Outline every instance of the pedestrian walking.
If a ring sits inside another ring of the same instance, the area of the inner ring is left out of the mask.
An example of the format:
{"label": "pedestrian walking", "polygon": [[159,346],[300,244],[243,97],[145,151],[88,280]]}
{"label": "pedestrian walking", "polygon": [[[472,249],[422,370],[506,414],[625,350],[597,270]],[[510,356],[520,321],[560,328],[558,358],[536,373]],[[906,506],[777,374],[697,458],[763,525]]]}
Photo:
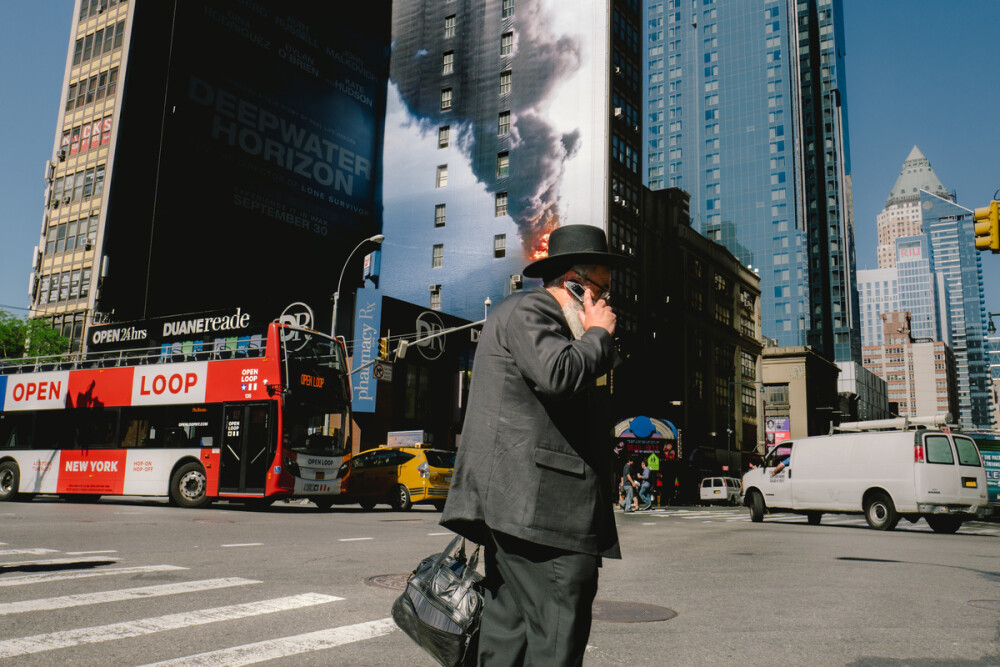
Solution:
{"label": "pedestrian walking", "polygon": [[617,318],[608,303],[612,268],[624,265],[627,258],[609,252],[604,231],[591,225],[569,225],[551,232],[548,256],[526,266],[524,275],[542,278],[544,285],[510,295],[491,310],[478,343],[466,417],[451,488],[441,521],[444,526],[484,546],[486,570],[484,604],[478,655],[479,665],[580,665],[590,632],[591,612],[602,557],[621,558],[609,489],[611,453],[606,436],[610,419],[595,382],[620,362],[612,341]]}

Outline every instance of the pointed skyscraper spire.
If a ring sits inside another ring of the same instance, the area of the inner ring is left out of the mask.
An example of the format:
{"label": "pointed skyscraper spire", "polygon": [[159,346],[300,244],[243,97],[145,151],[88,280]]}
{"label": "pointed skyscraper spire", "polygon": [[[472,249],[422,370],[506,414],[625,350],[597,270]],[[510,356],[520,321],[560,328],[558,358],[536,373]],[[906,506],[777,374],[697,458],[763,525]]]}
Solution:
{"label": "pointed skyscraper spire", "polygon": [[915,144],[904,163],[900,174],[891,191],[886,203],[886,207],[903,202],[919,200],[919,190],[925,190],[940,197],[950,199],[949,194],[934,172],[928,160]]}

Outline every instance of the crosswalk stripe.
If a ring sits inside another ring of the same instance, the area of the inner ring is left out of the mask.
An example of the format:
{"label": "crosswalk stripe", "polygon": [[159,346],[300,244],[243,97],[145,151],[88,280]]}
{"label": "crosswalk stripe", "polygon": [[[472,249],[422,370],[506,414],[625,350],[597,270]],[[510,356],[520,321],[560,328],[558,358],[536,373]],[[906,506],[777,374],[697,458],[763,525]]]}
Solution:
{"label": "crosswalk stripe", "polygon": [[261,583],[260,581],[234,577],[175,583],[71,595],[7,603],[0,603],[0,615],[37,611],[46,611],[102,603],[141,599],[177,594],[219,589],[229,587]]}
{"label": "crosswalk stripe", "polygon": [[308,652],[323,650],[388,634],[395,630],[396,626],[391,618],[383,619],[312,632],[273,640],[267,640],[250,644],[149,664],[142,667],[234,667],[253,664]]}
{"label": "crosswalk stripe", "polygon": [[133,621],[55,632],[8,640],[0,640],[0,658],[7,658],[88,644],[93,644],[218,622],[238,619],[329,603],[344,599],[334,596],[312,593],[274,599],[147,618]]}
{"label": "crosswalk stripe", "polygon": [[18,549],[0,550],[0,556],[21,555],[42,555],[50,553],[57,553],[58,550],[39,548],[30,548],[26,549]]}
{"label": "crosswalk stripe", "polygon": [[5,569],[16,568],[26,566],[55,565],[117,561],[121,559],[117,557],[110,557],[88,556],[89,557],[65,558],[6,562],[0,563],[0,573]]}
{"label": "crosswalk stripe", "polygon": [[189,569],[184,567],[168,565],[156,565],[152,566],[141,566],[124,568],[67,570],[56,572],[39,573],[9,577],[0,578],[0,587],[22,585],[91,577],[124,574],[130,574]]}

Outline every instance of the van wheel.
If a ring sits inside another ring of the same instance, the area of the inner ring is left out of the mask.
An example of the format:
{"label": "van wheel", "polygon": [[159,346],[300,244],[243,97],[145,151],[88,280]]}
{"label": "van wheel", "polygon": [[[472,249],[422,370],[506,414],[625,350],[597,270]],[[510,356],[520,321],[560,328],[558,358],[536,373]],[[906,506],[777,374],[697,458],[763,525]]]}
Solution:
{"label": "van wheel", "polygon": [[19,469],[16,463],[12,461],[5,461],[0,466],[0,501],[9,501],[14,500],[17,495],[19,487]]}
{"label": "van wheel", "polygon": [[171,498],[180,506],[192,508],[202,506],[208,502],[207,491],[207,478],[204,468],[198,463],[190,462],[178,468],[171,478],[170,491]]}
{"label": "van wheel", "polygon": [[750,509],[751,519],[752,522],[762,522],[765,511],[765,505],[762,495],[756,491],[752,491],[749,496],[747,504]]}
{"label": "van wheel", "polygon": [[398,511],[409,511],[412,507],[412,501],[408,489],[402,485],[397,485],[394,489],[390,503],[393,508]]}
{"label": "van wheel", "polygon": [[947,515],[930,515],[925,517],[926,521],[935,533],[953,534],[960,528],[963,522],[963,518]]}
{"label": "van wheel", "polygon": [[887,494],[880,492],[876,492],[869,497],[864,508],[866,520],[870,527],[876,530],[888,531],[894,529],[899,519],[893,503],[891,499]]}
{"label": "van wheel", "polygon": [[821,523],[822,513],[820,512],[808,512],[806,516],[807,516],[807,521],[809,525],[818,525]]}

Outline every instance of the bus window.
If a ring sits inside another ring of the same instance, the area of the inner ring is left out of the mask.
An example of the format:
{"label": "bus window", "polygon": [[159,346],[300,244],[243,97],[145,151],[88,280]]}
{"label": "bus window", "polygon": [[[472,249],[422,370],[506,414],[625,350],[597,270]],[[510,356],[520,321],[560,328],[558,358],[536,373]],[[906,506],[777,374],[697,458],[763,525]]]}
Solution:
{"label": "bus window", "polygon": [[0,449],[30,448],[32,440],[33,415],[29,413],[8,412],[0,414]]}
{"label": "bus window", "polygon": [[75,410],[51,410],[39,414],[36,420],[33,444],[33,449],[76,449],[75,435]]}
{"label": "bus window", "polygon": [[116,434],[118,410],[86,409],[78,409],[69,412],[76,425],[75,447],[82,449],[106,449],[116,447]]}

